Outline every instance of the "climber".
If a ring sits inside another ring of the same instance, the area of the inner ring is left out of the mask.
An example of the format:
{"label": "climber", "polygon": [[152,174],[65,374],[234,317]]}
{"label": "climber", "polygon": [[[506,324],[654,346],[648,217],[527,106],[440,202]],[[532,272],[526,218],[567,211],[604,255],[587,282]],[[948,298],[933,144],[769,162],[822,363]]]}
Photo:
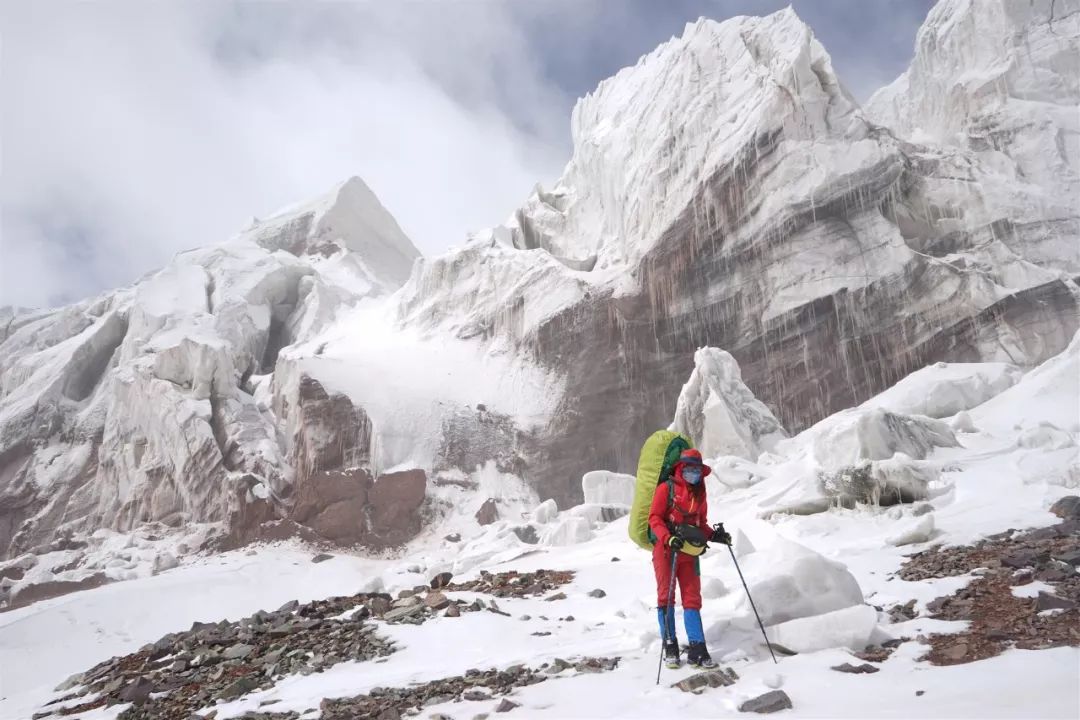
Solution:
{"label": "climber", "polygon": [[672,552],[676,553],[675,574],[681,593],[685,628],[688,640],[687,661],[692,666],[706,668],[717,667],[706,648],[700,610],[702,606],[699,557],[706,549],[706,541],[731,545],[731,537],[720,524],[711,529],[707,523],[707,501],[704,479],[712,469],[703,463],[700,451],[686,448],[680,455],[668,480],[657,485],[652,501],[648,520],[651,533],[656,539],[653,548],[653,562],[657,585],[658,613],[661,635],[665,642],[664,653],[666,665],[673,669],[681,665],[679,644],[675,633]]}

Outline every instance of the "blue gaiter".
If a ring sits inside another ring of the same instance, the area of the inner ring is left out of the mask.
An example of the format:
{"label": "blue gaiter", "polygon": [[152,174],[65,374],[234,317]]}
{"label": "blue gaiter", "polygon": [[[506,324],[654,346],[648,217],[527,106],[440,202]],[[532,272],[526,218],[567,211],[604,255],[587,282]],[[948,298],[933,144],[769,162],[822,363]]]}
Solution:
{"label": "blue gaiter", "polygon": [[[666,642],[671,642],[676,640],[674,609],[669,610],[660,606],[657,611],[658,624],[662,640],[666,640]],[[667,629],[666,636],[664,630],[666,621]]]}
{"label": "blue gaiter", "polygon": [[689,643],[704,643],[704,635],[701,617],[699,609],[684,609],[683,613],[684,617],[684,623]]}

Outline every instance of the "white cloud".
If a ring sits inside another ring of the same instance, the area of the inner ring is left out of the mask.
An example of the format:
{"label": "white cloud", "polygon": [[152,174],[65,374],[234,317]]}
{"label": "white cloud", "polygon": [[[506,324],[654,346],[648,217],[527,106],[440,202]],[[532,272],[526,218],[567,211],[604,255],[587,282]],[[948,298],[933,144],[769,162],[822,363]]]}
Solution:
{"label": "white cloud", "polygon": [[[3,234],[0,243],[0,303],[47,304],[79,297],[135,279],[177,251],[226,239],[251,217],[318,193],[354,173],[364,178],[424,252],[437,252],[464,240],[465,233],[503,220],[538,181],[556,177],[569,154],[564,139],[565,102],[515,41],[517,20],[489,4],[472,4],[474,18],[446,13],[406,14],[392,8],[342,4],[272,5],[24,3],[3,6]],[[526,126],[550,130],[545,136],[521,129]]]}
{"label": "white cloud", "polygon": [[[291,2],[0,0],[0,117],[4,150],[0,167],[0,304],[53,305],[124,284],[165,263],[175,251],[222,241],[256,217],[320,193],[348,176],[361,175],[423,252],[437,253],[464,240],[467,233],[500,222],[524,200],[534,183],[555,180],[569,156],[569,113],[573,97],[678,32],[688,19],[775,11],[788,0],[688,0],[678,3],[553,0],[543,3],[457,2]],[[833,56],[839,76],[861,99],[902,70],[928,0],[883,0],[870,11],[862,0],[795,1]],[[866,24],[879,14],[890,22]]]}

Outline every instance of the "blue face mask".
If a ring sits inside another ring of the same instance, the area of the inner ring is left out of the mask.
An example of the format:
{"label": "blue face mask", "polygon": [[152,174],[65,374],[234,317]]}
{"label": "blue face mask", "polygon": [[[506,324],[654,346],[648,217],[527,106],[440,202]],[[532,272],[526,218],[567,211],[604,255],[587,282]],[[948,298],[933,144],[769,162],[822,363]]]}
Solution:
{"label": "blue face mask", "polygon": [[692,467],[684,467],[681,474],[688,484],[692,485],[696,485],[701,482],[702,476],[702,471],[700,467],[690,466]]}

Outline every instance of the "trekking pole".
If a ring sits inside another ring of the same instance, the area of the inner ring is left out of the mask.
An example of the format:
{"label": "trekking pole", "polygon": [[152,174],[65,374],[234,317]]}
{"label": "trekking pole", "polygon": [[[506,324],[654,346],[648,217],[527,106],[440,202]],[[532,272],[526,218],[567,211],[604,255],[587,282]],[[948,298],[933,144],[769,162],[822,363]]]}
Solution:
{"label": "trekking pole", "polygon": [[775,665],[777,661],[770,642],[768,638],[759,614],[757,610],[744,577],[738,563],[730,543],[728,546],[731,557],[741,580],[764,638]]}
{"label": "trekking pole", "polygon": [[667,637],[669,624],[673,625],[674,621],[673,614],[673,610],[675,583],[676,578],[675,571],[677,559],[677,552],[673,549],[669,548],[672,555],[672,561],[670,571],[670,578],[667,602],[664,618],[662,633],[662,641],[660,657],[659,659],[656,684],[659,685],[660,678],[666,646],[668,641]]}

